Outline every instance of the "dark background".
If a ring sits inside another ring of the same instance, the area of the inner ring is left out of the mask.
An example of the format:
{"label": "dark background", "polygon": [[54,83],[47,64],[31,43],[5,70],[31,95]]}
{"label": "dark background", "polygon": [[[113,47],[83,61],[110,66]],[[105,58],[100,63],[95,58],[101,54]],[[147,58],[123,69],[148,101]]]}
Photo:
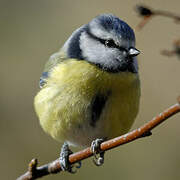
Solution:
{"label": "dark background", "polygon": [[[45,63],[51,54],[59,50],[59,49],[74,30],[83,24],[87,23],[96,16],[102,13],[112,13],[126,21],[131,27],[135,28],[140,19],[134,10],[135,5],[140,2],[145,3],[156,9],[161,9],[170,11],[178,14],[180,7],[180,0],[143,0],[128,0],[124,1],[120,0],[90,0],[75,0],[77,1],[63,0],[0,0],[0,110],[1,119],[0,124],[0,179],[14,179],[26,171],[28,162],[34,157],[38,158],[41,165],[51,161],[58,157],[61,145],[43,132],[40,126],[33,107],[33,98],[39,89],[38,84],[39,78]],[[149,180],[155,179],[159,180],[180,179],[180,115],[176,115],[160,126],[153,131],[153,136],[139,140],[120,147],[106,153],[105,160],[105,164],[101,167],[95,167],[90,159],[83,161],[82,167],[77,174],[73,175],[66,173],[48,176],[43,178],[44,180],[57,179],[104,179],[140,180],[144,179]],[[176,24],[170,19],[162,17],[156,17],[146,25],[142,31],[136,31],[137,47],[142,52],[139,58],[141,83],[142,89],[140,112],[132,129],[136,128],[149,120],[155,115],[176,102],[176,98],[180,93],[180,61],[175,57],[170,58],[160,55],[160,50],[171,48],[172,42],[180,36],[180,25]]]}

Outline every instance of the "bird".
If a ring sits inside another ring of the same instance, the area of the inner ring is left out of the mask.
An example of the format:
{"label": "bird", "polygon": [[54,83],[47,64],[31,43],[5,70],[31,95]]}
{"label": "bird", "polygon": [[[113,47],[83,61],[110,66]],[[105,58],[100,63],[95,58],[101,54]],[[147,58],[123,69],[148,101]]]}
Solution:
{"label": "bird", "polygon": [[[73,146],[86,147],[91,146],[93,152],[95,155],[100,145],[104,140],[113,138],[129,131],[139,111],[140,97],[140,80],[138,70],[138,65],[137,56],[141,52],[135,46],[135,35],[133,30],[127,23],[116,16],[111,14],[100,14],[94,18],[88,23],[75,30],[59,51],[51,56],[47,62],[39,82],[40,90],[35,97],[34,102],[35,110],[43,130],[58,141],[64,143],[61,149],[60,158],[60,162],[62,169],[72,172],[72,166],[68,164],[68,157],[72,152],[68,146]],[[104,153],[101,151],[101,158],[103,158]]]}

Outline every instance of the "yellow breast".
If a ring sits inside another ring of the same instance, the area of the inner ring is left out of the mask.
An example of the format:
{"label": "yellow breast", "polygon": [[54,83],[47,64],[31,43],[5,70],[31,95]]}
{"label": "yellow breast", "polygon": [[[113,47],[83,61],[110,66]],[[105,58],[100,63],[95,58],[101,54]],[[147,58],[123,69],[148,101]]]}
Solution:
{"label": "yellow breast", "polygon": [[[35,108],[41,125],[45,131],[58,140],[71,142],[71,143],[85,146],[90,144],[93,139],[104,137],[111,138],[122,134],[128,131],[132,124],[137,114],[139,105],[140,89],[138,74],[128,72],[112,73],[106,72],[85,61],[79,61],[71,59],[63,62],[56,66],[51,73],[44,88],[40,90],[40,91],[35,98]],[[110,94],[99,119],[96,121],[96,126],[92,127],[90,124],[91,119],[91,103],[93,98],[99,93],[103,95],[107,94],[109,91]]]}

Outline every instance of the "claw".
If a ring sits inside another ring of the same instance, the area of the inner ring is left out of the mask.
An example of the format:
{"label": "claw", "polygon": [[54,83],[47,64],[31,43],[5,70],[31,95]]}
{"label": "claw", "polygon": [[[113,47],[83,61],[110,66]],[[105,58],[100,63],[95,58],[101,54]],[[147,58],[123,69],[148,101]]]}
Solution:
{"label": "claw", "polygon": [[97,154],[94,154],[94,158],[93,161],[96,166],[101,166],[104,162],[104,156],[105,152],[101,152],[101,154],[100,152],[98,157]]}
{"label": "claw", "polygon": [[104,139],[97,139],[93,141],[92,140],[91,146],[91,150],[94,155],[94,157],[93,161],[96,166],[101,166],[104,162],[104,153],[106,152],[102,151],[101,152],[100,146],[103,141],[104,143]]}
{"label": "claw", "polygon": [[65,142],[62,147],[61,149],[59,163],[60,161],[61,168],[63,171],[67,171],[73,174],[77,172],[77,168],[80,168],[81,166],[81,162],[78,162],[78,165],[71,165],[69,161],[69,155],[73,153],[69,148],[68,144]]}
{"label": "claw", "polygon": [[81,162],[81,161],[78,162],[72,165],[71,170],[72,171],[68,171],[71,173],[74,174],[78,171],[76,170],[80,168],[82,163]]}

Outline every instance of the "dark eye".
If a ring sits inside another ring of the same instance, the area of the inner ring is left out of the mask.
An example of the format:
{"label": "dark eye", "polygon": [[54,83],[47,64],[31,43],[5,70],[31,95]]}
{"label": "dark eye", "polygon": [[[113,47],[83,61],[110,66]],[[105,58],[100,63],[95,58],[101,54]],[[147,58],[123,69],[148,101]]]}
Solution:
{"label": "dark eye", "polygon": [[117,48],[117,46],[112,39],[108,40],[105,40],[105,44],[104,42],[105,46],[106,46],[110,48]]}

